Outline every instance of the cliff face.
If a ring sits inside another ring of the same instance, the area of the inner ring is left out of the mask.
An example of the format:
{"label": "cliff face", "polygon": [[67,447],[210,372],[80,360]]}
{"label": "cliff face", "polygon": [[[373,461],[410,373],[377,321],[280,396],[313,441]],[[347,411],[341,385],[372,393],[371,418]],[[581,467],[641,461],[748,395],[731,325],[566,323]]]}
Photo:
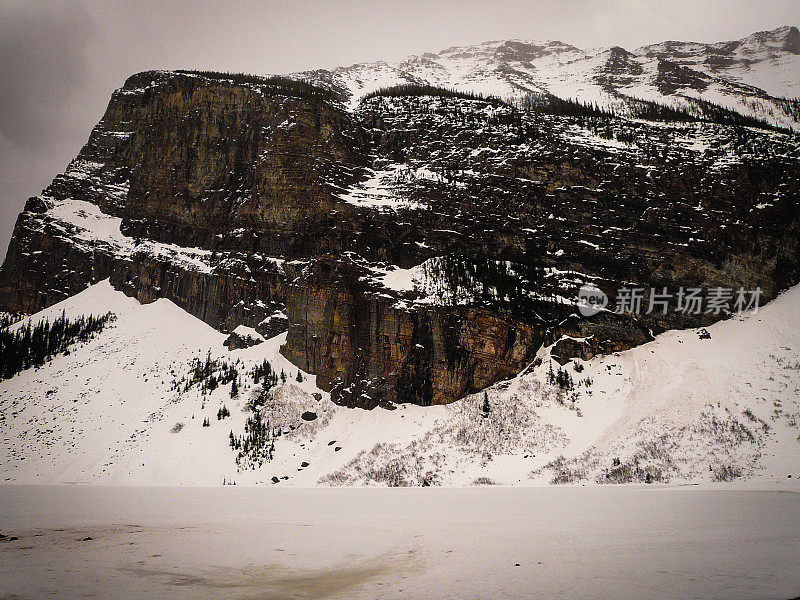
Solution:
{"label": "cliff face", "polygon": [[[346,186],[353,181],[353,169],[366,164],[362,151],[364,134],[347,113],[320,99],[295,98],[276,93],[267,86],[230,84],[189,75],[158,76],[149,84],[147,73],[131,78],[113,100],[104,120],[126,124],[131,134],[126,158],[131,170],[129,190],[124,208],[125,234],[195,246],[240,249],[246,242],[230,232],[242,229],[273,233],[250,240],[247,249],[283,255],[296,246],[296,238],[314,230],[321,217],[334,208],[333,186]],[[128,101],[131,95],[139,102]]]}
{"label": "cliff face", "polygon": [[357,139],[364,134],[345,111],[322,99],[297,97],[272,85],[246,85],[191,74],[148,72],[131,77],[113,96],[107,110],[86,145],[64,174],[57,176],[40,198],[31,199],[20,217],[0,277],[0,303],[11,310],[33,312],[73,294],[96,281],[110,277],[115,284],[144,302],[165,296],[216,327],[234,327],[242,321],[254,326],[284,304],[285,279],[279,262],[266,257],[313,251],[319,225],[334,205],[332,190],[354,179],[353,170],[365,161]]}
{"label": "cliff face", "polygon": [[114,257],[101,249],[96,249],[74,244],[63,235],[63,231],[43,216],[48,207],[40,198],[31,198],[26,204],[24,212],[19,215],[3,266],[0,270],[0,303],[4,310],[31,314],[67,298],[94,283],[110,276],[114,269]]}
{"label": "cliff face", "polygon": [[259,255],[237,257],[230,252],[225,259],[207,263],[189,262],[177,253],[155,252],[151,245],[120,247],[102,240],[93,239],[88,243],[81,239],[82,230],[49,219],[40,199],[31,199],[26,210],[19,218],[0,277],[0,299],[6,310],[27,313],[32,313],[65,299],[95,283],[107,279],[117,288],[145,303],[161,298],[168,298],[186,311],[222,330],[231,330],[243,322],[269,331],[269,318],[284,307],[286,279],[279,262],[263,260]]}
{"label": "cliff face", "polygon": [[510,317],[475,308],[436,306],[411,310],[395,305],[394,300],[363,285],[348,266],[322,261],[295,279],[288,289],[287,309],[290,325],[286,343],[282,350],[284,355],[306,371],[318,374],[317,385],[330,390],[335,401],[352,406],[372,406],[380,402],[407,402],[424,405],[448,403],[517,373],[530,363],[545,338],[544,330]]}
{"label": "cliff face", "polygon": [[445,403],[513,375],[531,363],[542,344],[554,344],[558,361],[631,348],[667,328],[705,326],[725,314],[688,314],[672,308],[665,314],[580,316],[573,303],[582,285],[599,286],[614,303],[620,286],[665,287],[761,287],[764,301],[800,279],[800,146],[795,136],[713,124],[643,123],[608,117],[559,117],[519,111],[501,102],[444,96],[375,97],[347,112],[329,92],[291,81],[191,73],[146,72],[132,77],[113,96],[106,113],[75,161],[21,213],[0,277],[0,308],[32,313],[104,279],[145,303],[164,297],[224,332],[245,324],[270,337],[289,328],[283,352],[343,404],[369,407],[388,402]]}
{"label": "cliff face", "polygon": [[627,349],[650,340],[648,329],[615,315],[601,315],[591,319],[577,319],[570,308],[546,302],[536,304],[535,315],[478,306],[462,306],[450,303],[431,306],[417,305],[411,307],[369,284],[362,270],[353,264],[325,257],[297,272],[290,268],[292,282],[287,289],[286,309],[290,325],[283,354],[306,371],[318,374],[317,385],[331,391],[334,401],[351,406],[371,406],[383,402],[406,402],[425,405],[448,403],[516,374],[532,363],[541,345],[556,343],[557,358],[567,360],[574,357],[588,359],[595,355]]}

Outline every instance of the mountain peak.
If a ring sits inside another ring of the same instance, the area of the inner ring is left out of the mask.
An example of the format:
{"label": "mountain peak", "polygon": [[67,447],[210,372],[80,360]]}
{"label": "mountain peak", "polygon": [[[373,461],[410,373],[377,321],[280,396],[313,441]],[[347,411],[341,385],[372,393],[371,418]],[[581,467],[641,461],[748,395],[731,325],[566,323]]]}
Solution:
{"label": "mountain peak", "polygon": [[547,94],[612,108],[632,97],[668,105],[686,106],[705,100],[746,115],[763,118],[780,127],[800,129],[796,112],[782,99],[800,96],[800,32],[796,26],[784,26],[768,31],[757,32],[739,40],[709,43],[678,41],[666,41],[629,50],[620,46],[582,49],[559,40],[533,40],[511,39],[487,41],[413,55],[402,61],[364,63],[327,72],[302,73],[295,76],[332,88],[354,108],[366,93],[399,84],[431,85],[511,99],[533,94]]}
{"label": "mountain peak", "polygon": [[800,30],[795,26],[785,27],[786,31],[784,39],[783,49],[793,54],[800,54]]}
{"label": "mountain peak", "polygon": [[800,54],[800,32],[796,26],[783,26],[776,29],[756,32],[741,40],[742,46],[757,50],[761,49],[780,50],[787,51],[793,54]]}

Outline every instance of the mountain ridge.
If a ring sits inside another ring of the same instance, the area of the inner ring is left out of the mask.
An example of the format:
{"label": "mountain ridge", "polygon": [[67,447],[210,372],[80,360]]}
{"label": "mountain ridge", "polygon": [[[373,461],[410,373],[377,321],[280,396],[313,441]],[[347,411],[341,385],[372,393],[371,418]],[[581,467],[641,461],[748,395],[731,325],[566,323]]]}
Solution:
{"label": "mountain ridge", "polygon": [[[332,95],[297,80],[197,71],[152,71],[132,75],[112,97],[107,110],[78,156],[19,216],[7,258],[0,270],[0,309],[33,313],[103,280],[146,304],[164,297],[222,332],[246,326],[269,338],[287,331],[283,352],[343,404],[370,408],[382,403],[446,404],[521,371],[543,345],[555,344],[559,363],[632,348],[669,329],[708,325],[724,314],[622,314],[609,311],[584,319],[576,312],[578,288],[591,283],[615,300],[622,285],[760,288],[766,301],[800,280],[797,135],[731,124],[632,119],[586,107],[553,113],[420,85],[366,97],[349,111]],[[607,87],[623,86],[638,64],[624,48],[610,48],[595,61]],[[557,42],[540,49],[503,42],[497,47],[519,67],[521,52],[527,62],[577,55],[575,50]],[[673,63],[659,74],[662,84],[680,87],[685,68]],[[514,69],[496,72],[516,82],[524,73]],[[464,77],[477,74],[470,55]],[[461,48],[449,51],[458,65]]]}
{"label": "mountain ridge", "polygon": [[[95,337],[62,339],[39,368],[25,368],[0,382],[0,474],[6,481],[306,485],[452,485],[727,481],[741,477],[772,485],[796,476],[800,391],[800,136],[741,118],[698,119],[677,110],[634,119],[634,101],[622,95],[649,80],[661,96],[712,111],[707,95],[723,81],[675,61],[644,58],[617,46],[590,55],[561,43],[536,46],[506,41],[471,52],[458,47],[408,64],[403,86],[395,86],[398,70],[386,62],[315,74],[325,88],[293,79],[197,71],[146,71],[127,78],[74,161],[20,215],[0,275],[0,309],[30,314],[34,332],[47,330],[43,320],[115,313]],[[42,337],[2,314],[3,340],[43,355]],[[560,101],[549,94],[577,83],[615,109]],[[739,314],[731,296],[739,291],[770,303],[757,313]],[[550,91],[508,102],[476,93],[535,89],[547,82]],[[751,50],[785,44],[762,35],[724,51]],[[465,88],[458,92],[428,84],[424,74],[438,74],[437,85],[456,73]],[[609,305],[585,313],[584,290],[604,293]],[[739,99],[766,91],[726,80]],[[679,300],[693,289],[707,310],[691,310]],[[633,287],[641,292],[639,311],[623,303]],[[359,99],[345,85],[381,88]],[[778,49],[787,65],[796,55]],[[684,47],[682,60],[698,60]]]}
{"label": "mountain ridge", "polygon": [[750,116],[759,116],[778,126],[800,129],[798,116],[783,109],[781,100],[800,97],[800,32],[796,26],[783,26],[770,31],[754,33],[740,40],[709,43],[668,41],[640,46],[632,51],[619,46],[603,47],[585,50],[557,40],[496,40],[412,55],[399,61],[362,62],[347,66],[295,73],[291,75],[334,90],[354,108],[363,95],[382,87],[404,83],[436,85],[513,99],[528,93],[547,94],[599,104],[604,107],[624,107],[626,99],[644,99],[679,107],[691,107],[702,99]]}

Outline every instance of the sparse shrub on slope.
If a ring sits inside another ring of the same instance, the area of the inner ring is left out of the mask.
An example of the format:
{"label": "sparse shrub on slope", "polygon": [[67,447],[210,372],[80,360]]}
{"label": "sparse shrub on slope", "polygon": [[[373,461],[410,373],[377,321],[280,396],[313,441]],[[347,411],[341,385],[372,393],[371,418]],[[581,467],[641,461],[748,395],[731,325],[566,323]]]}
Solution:
{"label": "sparse shrub on slope", "polygon": [[728,482],[733,480],[742,476],[742,472],[741,468],[735,465],[730,465],[726,464],[724,465],[720,465],[713,469],[712,473],[714,481]]}
{"label": "sparse shrub on slope", "polygon": [[[485,461],[490,460],[492,456],[502,454],[544,452],[563,445],[566,441],[563,433],[556,427],[542,420],[535,411],[537,403],[545,400],[547,393],[535,381],[532,388],[525,396],[514,394],[509,396],[497,395],[490,400],[488,394],[475,394],[449,406],[450,416],[424,436],[420,441],[423,446],[432,447],[439,446],[450,447],[467,456],[480,457]],[[485,412],[486,403],[491,411]]]}
{"label": "sparse shrub on slope", "polygon": [[643,420],[632,430],[635,432],[602,455],[593,450],[571,459],[561,456],[529,474],[533,479],[549,472],[552,484],[560,484],[593,481],[597,483],[644,483],[667,482],[677,479],[709,478],[714,481],[728,481],[745,476],[756,468],[764,443],[762,436],[766,431],[752,428],[752,420],[744,412],[745,420],[725,406],[709,405],[687,425],[677,426],[667,419],[654,416]]}
{"label": "sparse shrub on slope", "polygon": [[549,462],[541,468],[536,470],[528,475],[532,478],[536,477],[546,472],[550,472],[551,476],[550,483],[555,485],[579,483],[589,481],[592,469],[596,466],[599,460],[596,454],[588,451],[576,458],[568,459],[562,455]]}
{"label": "sparse shrub on slope", "polygon": [[441,453],[426,454],[416,442],[404,448],[396,444],[377,443],[369,452],[362,451],[351,461],[335,472],[320,478],[319,483],[323,485],[339,486],[360,485],[383,485],[389,487],[430,486],[441,484],[438,472],[447,457]]}
{"label": "sparse shrub on slope", "polygon": [[487,486],[498,485],[496,481],[488,477],[477,477],[472,483],[473,486]]}
{"label": "sparse shrub on slope", "polygon": [[479,393],[447,406],[448,415],[431,430],[406,445],[394,444],[377,444],[370,451],[361,453],[340,469],[320,479],[319,483],[327,485],[355,485],[420,486],[441,484],[443,469],[453,470],[459,465],[473,465],[476,461],[485,467],[496,455],[544,453],[565,445],[567,439],[559,428],[543,421],[535,412],[536,407],[552,401],[553,393],[536,382],[532,383],[518,395]]}

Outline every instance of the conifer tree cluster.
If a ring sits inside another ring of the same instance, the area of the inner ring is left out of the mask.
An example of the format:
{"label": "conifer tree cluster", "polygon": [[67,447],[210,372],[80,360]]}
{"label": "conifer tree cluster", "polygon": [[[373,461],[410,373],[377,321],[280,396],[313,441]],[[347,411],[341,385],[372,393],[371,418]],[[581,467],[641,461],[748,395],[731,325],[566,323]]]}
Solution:
{"label": "conifer tree cluster", "polygon": [[[260,365],[256,365],[251,372],[255,383],[260,383],[262,388],[256,389],[247,404],[249,408],[255,411],[260,410],[267,402],[269,398],[270,392],[278,383],[279,376],[273,369],[270,363],[265,359]],[[285,374],[282,372],[283,381],[285,384]]]}
{"label": "conifer tree cluster", "polygon": [[[238,373],[236,367],[224,360],[213,359],[209,350],[204,360],[198,358],[194,358],[190,366],[191,370],[189,376],[184,385],[183,392],[198,384],[202,392],[207,393],[213,392],[219,386],[231,383],[233,389],[233,382],[238,379]],[[238,381],[237,383],[237,395],[238,393]]]}
{"label": "conifer tree cluster", "polygon": [[541,265],[525,256],[522,262],[514,262],[500,260],[486,254],[468,255],[445,255],[423,262],[423,275],[441,301],[448,304],[459,304],[465,301],[526,316],[535,312],[542,300],[531,294],[532,290],[543,290],[544,270]]}
{"label": "conifer tree cluster", "polygon": [[516,104],[521,110],[559,116],[578,117],[616,117],[617,115],[612,111],[601,107],[596,103],[583,102],[571,99],[564,99],[547,94],[536,94],[530,93],[517,100]]}
{"label": "conifer tree cluster", "polygon": [[51,323],[47,318],[34,325],[30,323],[13,331],[6,329],[0,330],[0,378],[6,379],[27,368],[41,366],[60,353],[69,354],[69,346],[77,342],[86,342],[100,332],[110,322],[116,318],[112,312],[101,316],[83,316],[71,320],[63,313]]}
{"label": "conifer tree cluster", "polygon": [[217,420],[222,420],[230,416],[230,412],[224,404],[223,405],[218,411],[217,416]]}
{"label": "conifer tree cluster", "polygon": [[179,70],[175,72],[193,75],[198,75],[210,79],[229,81],[238,85],[256,85],[264,92],[275,94],[280,94],[312,100],[320,100],[335,102],[339,99],[335,92],[315,85],[303,80],[280,76],[262,76],[242,73],[198,70]]}
{"label": "conifer tree cluster", "polygon": [[460,91],[455,89],[436,86],[428,84],[415,84],[400,84],[381,88],[375,91],[365,94],[362,98],[362,102],[377,97],[428,96],[483,101],[493,104],[503,105],[507,104],[501,99],[494,96],[488,96],[475,92]]}
{"label": "conifer tree cluster", "polygon": [[781,109],[785,114],[796,120],[800,120],[800,98],[778,98],[773,100]]}
{"label": "conifer tree cluster", "polygon": [[275,448],[274,441],[275,436],[268,420],[263,420],[260,411],[256,410],[253,415],[248,417],[245,426],[244,435],[236,437],[231,430],[229,437],[230,447],[238,451],[236,462],[238,466],[248,466],[253,469],[260,467],[266,462],[272,460]]}
{"label": "conifer tree cluster", "polygon": [[[733,125],[775,130],[784,130],[764,119],[742,114],[711,102],[694,98],[690,99],[691,104],[684,107],[677,107],[661,104],[654,101],[630,97],[626,98],[622,108],[606,108],[593,103],[561,98],[547,94],[537,94],[529,93],[516,102],[517,106],[524,111],[560,116],[590,118],[606,120],[623,117],[662,122],[697,122],[702,121],[728,125]],[[781,107],[788,115],[798,110],[797,100],[785,100]]]}
{"label": "conifer tree cluster", "polygon": [[20,313],[10,312],[4,312],[0,314],[0,330],[6,329],[23,318],[24,315]]}
{"label": "conifer tree cluster", "polygon": [[557,371],[553,370],[552,362],[551,361],[548,373],[548,383],[558,386],[562,390],[568,391],[574,389],[575,385],[572,377],[566,369],[559,367]]}
{"label": "conifer tree cluster", "polygon": [[265,359],[260,365],[256,365],[252,370],[252,374],[254,382],[257,383],[262,380],[270,382],[272,386],[277,385],[278,376],[273,370],[270,363]]}

